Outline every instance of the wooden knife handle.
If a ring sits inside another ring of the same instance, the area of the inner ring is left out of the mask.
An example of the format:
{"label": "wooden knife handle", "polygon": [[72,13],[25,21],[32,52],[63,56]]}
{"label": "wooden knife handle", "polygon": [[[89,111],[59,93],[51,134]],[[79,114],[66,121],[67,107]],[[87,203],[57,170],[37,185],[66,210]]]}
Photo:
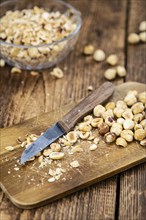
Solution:
{"label": "wooden knife handle", "polygon": [[114,87],[112,83],[108,82],[106,82],[99,87],[99,88],[94,91],[88,96],[84,99],[78,104],[70,111],[58,122],[65,131],[68,132],[74,127],[76,123],[80,120],[86,115],[91,112],[95,106],[104,102],[112,95],[114,91]]}

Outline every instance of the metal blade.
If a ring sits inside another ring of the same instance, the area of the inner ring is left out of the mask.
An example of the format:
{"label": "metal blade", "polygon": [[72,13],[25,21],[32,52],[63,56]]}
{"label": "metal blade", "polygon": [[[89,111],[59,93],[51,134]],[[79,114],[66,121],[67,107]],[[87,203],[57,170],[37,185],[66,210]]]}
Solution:
{"label": "metal blade", "polygon": [[23,153],[20,160],[20,163],[23,164],[27,161],[32,157],[34,156],[45,148],[56,140],[60,137],[66,133],[64,129],[57,123],[50,128],[46,130],[47,131],[43,133],[38,139],[28,146],[24,152]]}

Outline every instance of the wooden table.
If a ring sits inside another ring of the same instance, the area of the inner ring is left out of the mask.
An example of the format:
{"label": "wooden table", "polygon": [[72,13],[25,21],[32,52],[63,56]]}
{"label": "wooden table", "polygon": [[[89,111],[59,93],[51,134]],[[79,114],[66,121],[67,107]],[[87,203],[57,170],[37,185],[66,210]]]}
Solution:
{"label": "wooden table", "polygon": [[[90,84],[95,88],[105,81],[103,73],[107,67],[105,63],[98,64],[89,57],[83,57],[82,52],[83,46],[87,43],[91,43],[97,48],[103,49],[107,54],[116,53],[119,57],[119,63],[125,65],[128,73],[125,79],[121,79],[117,78],[113,83],[120,84],[126,81],[146,82],[146,64],[145,60],[146,54],[146,44],[141,44],[134,46],[127,44],[127,37],[130,32],[137,32],[139,23],[143,20],[146,20],[146,0],[83,0],[73,0],[69,2],[82,12],[83,22],[82,30],[77,44],[74,51],[61,63],[57,65],[64,70],[64,78],[55,80],[50,74],[51,69],[44,70],[39,76],[31,76],[29,72],[25,71],[21,74],[11,74],[9,65],[0,69],[0,126],[5,127],[10,126],[42,113],[56,109],[75,100],[80,100],[88,94],[87,88]],[[6,197],[2,191],[0,191],[0,216],[2,220],[32,220],[87,220],[102,220],[106,219],[125,220],[144,220],[146,215],[146,164],[142,164],[120,174],[85,189],[79,192],[55,202],[39,208],[31,210],[23,210],[15,207]]]}

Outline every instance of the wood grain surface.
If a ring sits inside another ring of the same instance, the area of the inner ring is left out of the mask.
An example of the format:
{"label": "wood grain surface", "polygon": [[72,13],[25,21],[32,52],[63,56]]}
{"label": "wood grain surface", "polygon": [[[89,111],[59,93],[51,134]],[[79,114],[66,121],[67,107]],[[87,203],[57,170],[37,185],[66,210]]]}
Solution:
{"label": "wood grain surface", "polygon": [[[120,63],[125,65],[128,69],[128,74],[125,81],[132,81],[145,82],[145,64],[144,59],[146,50],[144,44],[133,46],[128,46],[126,41],[128,33],[132,32],[137,30],[139,22],[146,19],[145,8],[145,0],[89,0],[71,1],[68,1],[82,12],[83,20],[83,27],[78,42],[74,51],[58,66],[64,69],[65,77],[60,80],[56,80],[48,74],[52,70],[45,70],[37,77],[33,77],[27,72],[23,71],[23,74],[17,75],[10,74],[10,67],[6,67],[0,70],[0,126],[5,127],[10,126],[23,121],[32,117],[51,110],[55,110],[68,103],[81,99],[88,94],[87,86],[91,85],[95,88],[99,86],[104,81],[103,76],[103,71],[108,67],[104,64],[97,64],[90,57],[85,57],[81,54],[84,43],[92,43],[98,48],[102,48],[109,54],[114,52],[118,54],[120,58]],[[123,173],[122,175],[117,175],[105,181],[99,183],[80,192],[43,207],[31,210],[32,211],[18,209],[11,203],[1,191],[0,196],[1,205],[0,210],[1,219],[7,220],[11,219],[30,220],[49,220],[71,220],[82,220],[86,219],[91,220],[119,219],[124,220],[141,220],[145,219],[146,193],[145,194],[146,172],[145,174],[146,165],[144,164]],[[116,79],[115,84],[123,83],[122,79]]]}

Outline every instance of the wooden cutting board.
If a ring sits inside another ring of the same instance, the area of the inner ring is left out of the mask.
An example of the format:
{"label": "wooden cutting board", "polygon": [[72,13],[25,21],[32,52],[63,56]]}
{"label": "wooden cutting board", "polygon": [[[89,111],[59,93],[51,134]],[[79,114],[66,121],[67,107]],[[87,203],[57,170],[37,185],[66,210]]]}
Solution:
{"label": "wooden cutting board", "polygon": [[[33,208],[42,205],[69,194],[102,180],[112,176],[143,162],[146,161],[146,149],[135,142],[131,143],[127,148],[121,148],[116,146],[115,144],[107,145],[103,142],[98,145],[98,149],[94,151],[88,151],[89,145],[88,141],[83,141],[82,144],[85,152],[76,153],[72,155],[67,155],[61,160],[62,167],[67,170],[58,181],[50,183],[48,181],[49,176],[48,171],[50,167],[53,168],[51,164],[43,168],[38,168],[39,165],[37,160],[30,162],[25,166],[21,166],[17,163],[24,149],[16,144],[16,139],[20,137],[24,138],[26,134],[30,134],[32,133],[39,134],[44,131],[55,122],[59,119],[75,105],[74,103],[56,111],[44,114],[9,128],[0,129],[0,142],[1,146],[0,157],[0,163],[1,173],[0,180],[1,188],[15,205],[22,208]],[[140,92],[146,90],[146,88],[144,84],[129,82],[116,87],[115,92],[111,100],[115,101],[123,98],[128,90],[132,90],[134,89]],[[80,167],[78,168],[73,168],[68,164],[74,160],[78,160]],[[15,150],[10,152],[6,151],[5,147],[10,145],[14,146]],[[14,169],[19,166],[19,171]]]}

